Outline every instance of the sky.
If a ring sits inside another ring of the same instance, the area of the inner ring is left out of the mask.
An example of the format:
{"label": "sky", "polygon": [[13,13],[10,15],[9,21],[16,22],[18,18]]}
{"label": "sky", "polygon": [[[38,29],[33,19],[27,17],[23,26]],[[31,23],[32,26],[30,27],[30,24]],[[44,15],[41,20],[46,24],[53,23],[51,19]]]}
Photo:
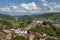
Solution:
{"label": "sky", "polygon": [[60,12],[60,0],[0,0],[0,13],[3,14],[16,15],[26,15],[39,14],[52,12]]}

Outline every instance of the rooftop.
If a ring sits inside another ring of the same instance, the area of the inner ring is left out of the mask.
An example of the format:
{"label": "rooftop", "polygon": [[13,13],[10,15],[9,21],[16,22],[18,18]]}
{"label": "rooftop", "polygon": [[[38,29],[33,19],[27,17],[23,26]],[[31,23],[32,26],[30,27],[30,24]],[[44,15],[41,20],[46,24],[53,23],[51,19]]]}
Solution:
{"label": "rooftop", "polygon": [[6,34],[13,32],[10,30],[3,30],[3,32],[8,33]]}

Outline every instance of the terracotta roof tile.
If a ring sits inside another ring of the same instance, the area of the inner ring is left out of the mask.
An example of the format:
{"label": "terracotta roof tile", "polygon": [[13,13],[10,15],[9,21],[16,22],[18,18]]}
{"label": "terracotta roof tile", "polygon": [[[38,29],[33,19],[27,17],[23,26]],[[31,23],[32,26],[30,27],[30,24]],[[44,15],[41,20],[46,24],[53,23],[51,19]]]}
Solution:
{"label": "terracotta roof tile", "polygon": [[11,33],[13,31],[9,30],[3,30],[3,32],[7,33]]}

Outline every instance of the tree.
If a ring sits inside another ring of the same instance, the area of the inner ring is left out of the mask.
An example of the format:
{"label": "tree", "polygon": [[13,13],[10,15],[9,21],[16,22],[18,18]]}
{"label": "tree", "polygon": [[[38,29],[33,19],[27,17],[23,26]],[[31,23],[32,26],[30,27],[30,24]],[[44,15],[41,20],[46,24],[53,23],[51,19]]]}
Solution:
{"label": "tree", "polygon": [[7,29],[12,27],[11,23],[5,20],[1,20],[0,23],[0,27],[2,27],[2,29]]}
{"label": "tree", "polygon": [[47,25],[47,21],[46,23],[45,21],[41,24],[46,25]]}
{"label": "tree", "polygon": [[33,40],[38,40],[38,37],[36,35]]}
{"label": "tree", "polygon": [[21,21],[20,26],[21,27],[23,28],[27,26],[29,24],[25,21]]}
{"label": "tree", "polygon": [[16,36],[16,37],[12,39],[14,40],[28,40],[24,37],[20,36]]}
{"label": "tree", "polygon": [[56,40],[52,38],[53,39],[50,38],[45,39],[48,40]]}

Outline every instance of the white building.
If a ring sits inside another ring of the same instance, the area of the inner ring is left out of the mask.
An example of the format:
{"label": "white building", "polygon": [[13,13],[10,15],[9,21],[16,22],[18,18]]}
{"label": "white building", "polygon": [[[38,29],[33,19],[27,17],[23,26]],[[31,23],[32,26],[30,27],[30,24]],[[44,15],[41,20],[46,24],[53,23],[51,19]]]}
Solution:
{"label": "white building", "polygon": [[42,24],[44,22],[41,20],[37,20],[36,23],[38,24]]}
{"label": "white building", "polygon": [[19,29],[10,29],[15,32],[13,33],[20,34],[27,34],[27,30],[22,29],[18,28]]}

